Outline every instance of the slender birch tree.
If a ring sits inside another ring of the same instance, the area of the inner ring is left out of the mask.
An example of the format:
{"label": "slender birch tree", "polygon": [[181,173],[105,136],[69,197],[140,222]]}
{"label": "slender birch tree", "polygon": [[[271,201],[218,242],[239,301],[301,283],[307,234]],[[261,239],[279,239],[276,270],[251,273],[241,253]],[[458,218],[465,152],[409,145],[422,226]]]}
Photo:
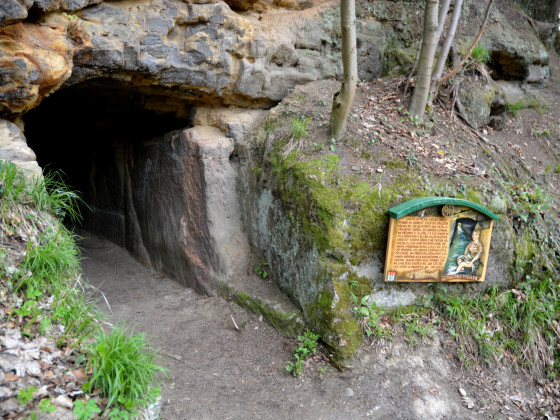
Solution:
{"label": "slender birch tree", "polygon": [[346,130],[347,117],[349,115],[355,94],[358,77],[357,66],[356,33],[356,25],[355,0],[341,0],[341,12],[342,46],[343,76],[341,90],[334,95],[329,130],[329,135],[337,140],[343,136]]}
{"label": "slender birch tree", "polygon": [[464,64],[471,54],[482,35],[489,17],[491,6],[495,0],[489,0],[487,6],[484,18],[479,32],[465,56],[459,65],[454,68],[450,73],[442,77],[443,69],[452,43],[454,39],[462,8],[463,0],[455,0],[453,13],[446,37],[439,54],[435,69],[432,69],[438,43],[444,27],[450,0],[443,0],[438,19],[438,6],[439,0],[426,0],[423,36],[415,88],[409,108],[409,113],[418,122],[422,122],[429,97],[434,97],[439,86],[455,74]]}
{"label": "slender birch tree", "polygon": [[438,25],[438,8],[439,0],[426,0],[426,7],[424,19],[424,27],[422,44],[415,87],[409,109],[410,115],[419,122],[423,121],[425,110],[430,89],[433,62],[439,39],[437,39]]}
{"label": "slender birch tree", "polygon": [[[456,31],[461,13],[463,0],[455,0],[453,12],[448,30],[444,42],[442,46],[433,72],[430,90],[430,96],[434,96],[439,85],[439,81],[442,75],[447,58],[452,44],[455,37]],[[440,20],[440,27],[443,23]]]}

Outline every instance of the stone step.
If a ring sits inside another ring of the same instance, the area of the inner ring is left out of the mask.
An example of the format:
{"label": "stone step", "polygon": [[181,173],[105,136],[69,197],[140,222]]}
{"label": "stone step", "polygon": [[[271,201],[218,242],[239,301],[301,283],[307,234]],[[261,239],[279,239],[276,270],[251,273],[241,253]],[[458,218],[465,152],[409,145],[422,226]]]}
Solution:
{"label": "stone step", "polygon": [[280,332],[286,336],[291,337],[296,337],[302,334],[305,329],[305,323],[301,311],[285,296],[280,291],[273,282],[270,282],[252,274],[238,278],[231,279],[228,284],[224,283],[220,283],[220,295],[226,299],[234,302],[247,310],[259,315],[262,315],[265,320]]}

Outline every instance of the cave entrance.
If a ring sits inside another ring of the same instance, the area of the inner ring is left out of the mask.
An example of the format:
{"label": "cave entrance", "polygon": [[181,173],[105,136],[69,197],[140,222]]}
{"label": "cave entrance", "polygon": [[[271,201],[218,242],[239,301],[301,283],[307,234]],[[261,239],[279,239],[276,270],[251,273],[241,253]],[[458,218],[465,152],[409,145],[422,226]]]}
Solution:
{"label": "cave entrance", "polygon": [[164,141],[167,133],[190,126],[188,106],[179,103],[169,106],[169,98],[154,92],[148,94],[130,90],[106,80],[98,80],[67,88],[45,99],[41,105],[24,116],[25,134],[28,144],[36,152],[38,164],[46,171],[62,171],[70,187],[80,192],[90,209],[83,209],[83,221],[80,227],[88,231],[105,237],[119,245],[130,249],[134,239],[130,234],[131,229],[127,224],[132,222],[126,215],[131,211],[132,192],[146,187],[147,180],[140,179],[151,174],[145,172],[131,171],[131,167],[153,165],[154,156],[150,156],[150,149],[159,142]]}
{"label": "cave entrance", "polygon": [[[83,210],[84,219],[79,227],[86,231],[103,237],[125,248],[140,262],[204,294],[214,294],[220,282],[229,278],[229,249],[236,249],[236,266],[242,267],[241,256],[249,258],[248,246],[242,233],[236,191],[236,172],[231,163],[234,152],[234,140],[217,127],[206,123],[210,116],[193,117],[209,104],[201,98],[186,100],[164,88],[146,87],[129,88],[122,82],[97,79],[61,90],[44,100],[41,105],[24,116],[25,134],[29,146],[35,151],[39,165],[48,171],[57,170],[65,174],[67,184],[81,192],[88,207]],[[232,137],[243,132],[247,118],[231,122]],[[234,115],[246,116],[243,110]]]}

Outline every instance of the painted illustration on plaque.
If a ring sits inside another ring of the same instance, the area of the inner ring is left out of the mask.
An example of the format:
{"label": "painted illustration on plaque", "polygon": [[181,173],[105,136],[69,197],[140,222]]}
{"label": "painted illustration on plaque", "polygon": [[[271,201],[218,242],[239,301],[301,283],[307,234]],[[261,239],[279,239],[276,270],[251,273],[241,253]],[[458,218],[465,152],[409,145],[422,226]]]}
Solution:
{"label": "painted illustration on plaque", "polygon": [[435,198],[414,199],[390,210],[391,216],[385,270],[385,281],[396,282],[416,282],[457,281],[479,282],[484,280],[489,252],[493,221],[498,217],[482,206],[464,200],[448,198]]}

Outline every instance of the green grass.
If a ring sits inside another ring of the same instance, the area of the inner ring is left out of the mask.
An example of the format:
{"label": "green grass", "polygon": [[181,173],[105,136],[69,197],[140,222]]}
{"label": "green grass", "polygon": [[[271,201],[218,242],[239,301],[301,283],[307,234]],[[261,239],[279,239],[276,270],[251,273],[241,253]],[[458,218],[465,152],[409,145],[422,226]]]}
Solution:
{"label": "green grass", "polygon": [[[8,294],[24,298],[21,305],[13,309],[8,317],[17,316],[24,320],[22,334],[32,337],[35,333],[46,334],[54,324],[64,325],[64,332],[57,337],[57,344],[74,348],[76,353],[87,355],[93,375],[89,382],[90,392],[97,389],[108,398],[107,410],[112,407],[123,418],[128,418],[127,412],[134,413],[138,407],[152,403],[159,390],[154,385],[154,374],[164,370],[152,362],[156,354],[149,350],[142,334],[127,335],[124,327],[118,326],[109,334],[105,334],[99,325],[103,317],[97,309],[92,296],[93,288],[82,278],[76,236],[62,225],[63,219],[79,220],[81,216],[77,206],[81,203],[79,195],[66,188],[60,175],[55,173],[43,177],[31,176],[17,168],[13,163],[0,161],[0,220],[1,232],[5,235],[12,235],[19,231],[29,236],[24,259],[14,268],[8,266],[8,253],[0,247],[0,284]],[[89,418],[89,414],[94,414],[91,400],[79,410],[79,418]],[[21,402],[33,397],[29,389],[20,395]]]}
{"label": "green grass", "polygon": [[298,140],[303,138],[307,136],[307,128],[310,121],[309,117],[306,118],[302,116],[299,117],[294,119],[292,125],[292,137],[294,140]]}
{"label": "green grass", "polygon": [[444,287],[440,286],[432,301],[433,306],[440,313],[447,328],[454,339],[458,341],[463,359],[479,359],[489,364],[505,362],[524,367],[539,374],[547,373],[551,377],[558,376],[559,372],[557,343],[559,339],[558,334],[557,314],[560,313],[560,288],[558,282],[549,277],[538,278],[527,274],[526,280],[514,288],[501,290],[496,288],[490,289],[482,297],[470,298],[447,293]]}
{"label": "green grass", "polygon": [[511,104],[507,103],[505,106],[505,110],[515,116],[517,116],[521,110],[529,108],[528,107],[528,106],[525,102],[521,101],[518,101],[513,104]]}
{"label": "green grass", "polygon": [[65,184],[60,173],[52,172],[41,177],[23,171],[9,161],[0,161],[0,195],[2,199],[0,205],[0,215],[5,216],[11,205],[18,204],[31,206],[37,212],[45,211],[58,218],[64,218],[68,216],[72,221],[79,221],[81,217],[79,204],[84,204],[78,194],[70,190]]}
{"label": "green grass", "polygon": [[472,58],[479,63],[484,64],[488,64],[492,62],[492,56],[490,50],[482,44],[478,43],[480,44],[476,45],[471,54]]}
{"label": "green grass", "polygon": [[[491,288],[479,297],[471,297],[449,292],[443,284],[433,284],[434,293],[424,298],[417,304],[393,309],[382,309],[373,303],[368,306],[368,295],[359,299],[354,295],[354,314],[358,319],[364,333],[370,340],[393,340],[400,337],[413,346],[432,338],[438,329],[448,333],[457,346],[457,356],[466,368],[479,363],[490,365],[506,364],[527,370],[539,376],[546,374],[551,378],[560,377],[560,326],[557,321],[560,310],[560,284],[545,272],[540,275],[526,275],[523,281],[511,288]],[[528,262],[518,270],[533,271],[534,262]]]}
{"label": "green grass", "polygon": [[154,363],[156,352],[148,350],[144,334],[135,334],[128,332],[124,326],[116,325],[110,333],[106,334],[100,331],[94,344],[89,347],[88,352],[89,357],[88,366],[92,373],[90,381],[86,384],[87,388],[98,388],[108,399],[106,411],[117,403],[130,410],[139,404],[145,406],[154,402],[160,391],[158,387],[154,385],[154,378],[157,373],[164,373],[166,370]]}
{"label": "green grass", "polygon": [[388,324],[385,317],[386,311],[372,302],[368,306],[368,295],[362,297],[358,305],[356,296],[352,296],[354,301],[356,304],[353,309],[355,315],[359,320],[360,327],[366,336],[376,339],[391,339],[393,335],[393,331]]}

